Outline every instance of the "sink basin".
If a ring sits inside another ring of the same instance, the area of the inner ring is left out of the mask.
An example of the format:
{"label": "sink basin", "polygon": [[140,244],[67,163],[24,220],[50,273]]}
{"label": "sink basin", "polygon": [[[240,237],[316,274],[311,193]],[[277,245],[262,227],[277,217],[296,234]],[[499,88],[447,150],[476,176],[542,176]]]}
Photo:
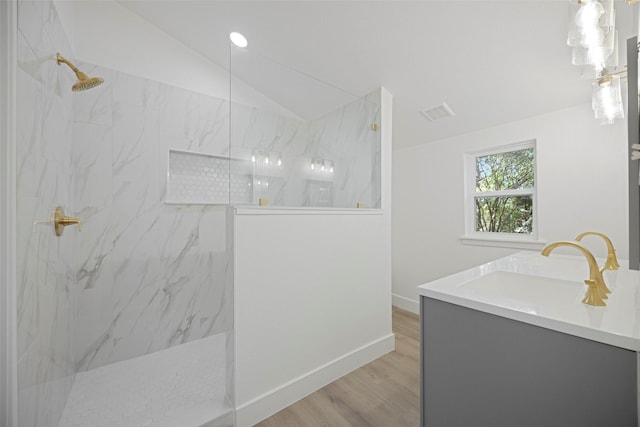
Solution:
{"label": "sink basin", "polygon": [[472,299],[510,307],[530,312],[538,312],[540,306],[553,306],[571,304],[581,301],[587,289],[584,282],[566,280],[502,271],[496,271],[462,283],[458,285],[459,290],[467,297]]}

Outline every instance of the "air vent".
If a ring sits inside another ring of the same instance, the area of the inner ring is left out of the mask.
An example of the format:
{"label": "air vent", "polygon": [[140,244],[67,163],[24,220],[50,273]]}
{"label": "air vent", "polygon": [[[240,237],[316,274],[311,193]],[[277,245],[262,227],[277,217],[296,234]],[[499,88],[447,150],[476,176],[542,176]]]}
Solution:
{"label": "air vent", "polygon": [[446,102],[444,102],[440,105],[430,109],[421,111],[422,114],[430,121],[434,121],[448,117],[452,117],[456,115],[455,114],[452,109],[448,106]]}

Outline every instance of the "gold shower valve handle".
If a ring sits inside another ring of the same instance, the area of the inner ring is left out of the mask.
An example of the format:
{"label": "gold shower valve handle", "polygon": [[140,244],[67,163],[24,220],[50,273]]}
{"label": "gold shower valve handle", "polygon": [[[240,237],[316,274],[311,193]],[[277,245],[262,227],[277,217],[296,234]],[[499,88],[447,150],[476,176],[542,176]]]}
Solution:
{"label": "gold shower valve handle", "polygon": [[54,224],[54,231],[57,236],[61,236],[64,231],[64,227],[75,224],[78,226],[78,231],[81,231],[81,220],[77,218],[69,217],[65,216],[62,207],[58,206],[54,212],[54,216],[53,220]]}

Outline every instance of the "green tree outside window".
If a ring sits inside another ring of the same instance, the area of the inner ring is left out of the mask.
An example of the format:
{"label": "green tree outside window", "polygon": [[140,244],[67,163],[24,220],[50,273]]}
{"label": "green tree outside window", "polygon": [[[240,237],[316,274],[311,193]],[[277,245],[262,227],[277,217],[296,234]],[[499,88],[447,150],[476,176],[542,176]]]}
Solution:
{"label": "green tree outside window", "polygon": [[517,150],[475,157],[475,231],[480,232],[531,234],[533,230],[533,192],[535,175],[534,170],[534,147]]}

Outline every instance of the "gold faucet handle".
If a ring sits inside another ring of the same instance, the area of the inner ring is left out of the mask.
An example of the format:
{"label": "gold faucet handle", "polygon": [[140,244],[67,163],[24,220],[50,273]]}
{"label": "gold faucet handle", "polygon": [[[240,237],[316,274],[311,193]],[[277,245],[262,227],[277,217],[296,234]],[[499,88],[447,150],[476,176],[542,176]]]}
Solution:
{"label": "gold faucet handle", "polygon": [[600,292],[597,285],[596,281],[588,279],[583,282],[589,287],[586,294],[582,301],[583,303],[594,306],[606,306],[606,304],[601,296]]}

